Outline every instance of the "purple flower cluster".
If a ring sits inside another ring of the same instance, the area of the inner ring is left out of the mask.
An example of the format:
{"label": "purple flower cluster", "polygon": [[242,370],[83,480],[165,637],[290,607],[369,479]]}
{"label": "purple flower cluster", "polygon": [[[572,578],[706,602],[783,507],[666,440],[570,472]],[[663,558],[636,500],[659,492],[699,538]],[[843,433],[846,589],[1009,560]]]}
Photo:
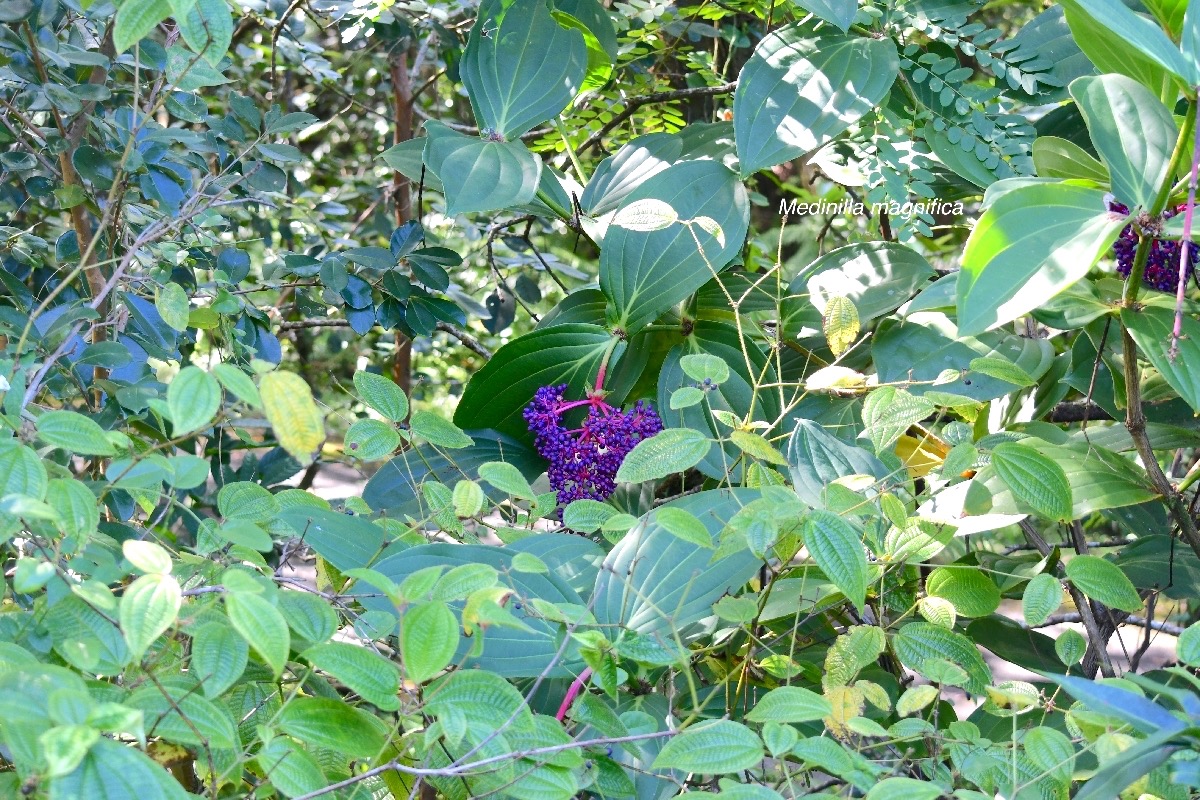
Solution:
{"label": "purple flower cluster", "polygon": [[[540,388],[523,413],[530,431],[535,434],[535,445],[540,454],[550,462],[548,476],[551,486],[556,492],[560,508],[577,499],[605,500],[616,490],[615,476],[626,455],[641,441],[662,431],[661,419],[646,401],[638,401],[631,410],[624,412],[607,404],[598,396],[591,396],[584,400],[568,401],[564,397],[567,384]],[[589,408],[580,428],[568,429],[562,417],[567,411],[584,406]]]}
{"label": "purple flower cluster", "polygon": [[[1153,239],[1143,278],[1144,285],[1162,292],[1175,293],[1177,289],[1181,256],[1179,241],[1173,240]],[[1124,228],[1113,246],[1118,272],[1122,277],[1127,278],[1131,271],[1138,243],[1138,235],[1132,224]],[[1194,244],[1189,247],[1189,258],[1186,267],[1187,279],[1191,278],[1196,264],[1200,259],[1200,248]],[[1111,200],[1108,205],[1110,211],[1125,215],[1129,214],[1129,207]],[[1163,213],[1162,220],[1170,219],[1183,211],[1185,206],[1179,206]]]}

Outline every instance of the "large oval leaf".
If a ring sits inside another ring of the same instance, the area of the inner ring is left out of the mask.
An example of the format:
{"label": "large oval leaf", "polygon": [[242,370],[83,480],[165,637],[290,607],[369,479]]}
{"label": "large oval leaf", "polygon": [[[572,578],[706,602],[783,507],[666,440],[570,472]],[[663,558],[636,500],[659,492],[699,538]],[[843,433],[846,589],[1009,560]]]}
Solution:
{"label": "large oval leaf", "polygon": [[764,757],[762,741],[744,725],[728,720],[717,720],[700,724],[687,729],[670,740],[662,749],[652,765],[657,769],[672,768],[691,773],[710,774],[722,774],[743,771],[756,766]]}
{"label": "large oval leaf", "polygon": [[[708,160],[679,163],[644,181],[620,206],[604,238],[598,281],[609,303],[609,321],[630,336],[704,285],[739,252],[748,230],[749,204],[745,188],[735,174],[717,162]],[[677,221],[653,230],[622,227],[622,213],[652,199],[672,211]]]}
{"label": "large oval leaf", "polygon": [[[658,634],[672,640],[677,636],[685,642],[703,633],[703,621],[712,618],[712,604],[726,593],[738,590],[753,577],[762,562],[745,549],[723,556],[713,564],[712,559],[720,531],[739,509],[757,497],[758,493],[750,489],[705,491],[671,502],[643,516],[609,554],[600,571],[594,596],[594,612],[600,625],[620,625],[643,635]],[[657,521],[661,508],[678,508],[695,516],[703,523],[711,538],[712,547],[706,548],[677,537]]]}
{"label": "large oval leaf", "polygon": [[868,566],[861,536],[849,523],[834,513],[815,509],[806,517],[803,532],[804,544],[817,565],[829,579],[861,612],[864,606],[868,577]]}
{"label": "large oval leaf", "polygon": [[1020,186],[997,197],[987,209],[968,239],[957,284],[958,327],[960,335],[975,335],[1009,322],[1041,305],[1083,277],[1112,244],[1126,223],[1125,217],[1107,212],[1103,190],[1074,185],[1040,183]]}
{"label": "large oval leaf", "polygon": [[481,6],[459,69],[462,81],[468,92],[480,128],[499,137],[501,141],[514,139],[540,123],[557,115],[577,93],[586,73],[588,57],[584,36],[579,30],[565,28],[555,21],[545,0],[487,0]]}
{"label": "large oval leaf", "polygon": [[[1146,305],[1136,309],[1121,309],[1121,320],[1132,336],[1140,351],[1146,356],[1167,382],[1192,408],[1200,412],[1200,324],[1188,314],[1182,317],[1182,337],[1174,341],[1172,335],[1175,317],[1174,311],[1159,307]],[[1173,340],[1179,351],[1175,358],[1170,354]]]}
{"label": "large oval leaf", "polygon": [[461,134],[440,123],[430,121],[425,126],[427,134],[424,157],[427,166],[440,180],[444,188],[448,214],[490,211],[528,203],[534,199],[541,178],[542,162],[530,152],[522,142],[487,141]]}
{"label": "large oval leaf", "polygon": [[900,63],[892,39],[836,34],[815,37],[807,27],[797,24],[775,31],[761,41],[740,75],[734,101],[734,125],[742,175],[747,176],[761,169],[786,162],[814,150],[837,136],[883,100],[897,77]]}

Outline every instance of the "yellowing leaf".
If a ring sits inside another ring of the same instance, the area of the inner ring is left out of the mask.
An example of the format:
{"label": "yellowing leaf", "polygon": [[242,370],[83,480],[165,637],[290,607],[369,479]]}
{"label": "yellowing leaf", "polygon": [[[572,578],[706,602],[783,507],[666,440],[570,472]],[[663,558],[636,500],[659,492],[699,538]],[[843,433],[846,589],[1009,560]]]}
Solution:
{"label": "yellowing leaf", "polygon": [[314,401],[311,390],[306,382],[296,373],[276,371],[264,374],[260,380],[260,391],[266,416],[273,428],[280,445],[291,455],[302,463],[307,464],[312,461],[325,438],[324,420]]}
{"label": "yellowing leaf", "polygon": [[834,355],[839,356],[849,348],[857,338],[861,328],[858,312],[852,300],[844,296],[833,296],[828,298],[822,322],[823,332]]}
{"label": "yellowing leaf", "polygon": [[910,435],[903,435],[897,440],[894,450],[895,454],[899,457],[912,477],[917,478],[923,477],[943,463],[944,457],[939,454],[935,443],[927,439],[919,439]]}

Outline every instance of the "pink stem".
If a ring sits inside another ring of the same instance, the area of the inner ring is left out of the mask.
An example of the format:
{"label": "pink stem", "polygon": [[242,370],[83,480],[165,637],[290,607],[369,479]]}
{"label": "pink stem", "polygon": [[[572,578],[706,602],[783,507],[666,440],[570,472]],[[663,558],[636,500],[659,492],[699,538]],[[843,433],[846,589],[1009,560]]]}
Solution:
{"label": "pink stem", "polygon": [[585,670],[572,682],[556,715],[556,719],[560,722],[564,721],[566,716],[575,700],[582,691],[584,686],[592,674],[592,668],[585,668]]}
{"label": "pink stem", "polygon": [[1178,343],[1182,336],[1182,328],[1183,306],[1188,275],[1186,268],[1190,262],[1190,253],[1193,217],[1196,199],[1198,171],[1200,171],[1200,124],[1195,128],[1194,141],[1194,150],[1189,183],[1188,199],[1185,211],[1180,251],[1181,255],[1179,269],[1176,300],[1176,309],[1172,339],[1169,351],[1169,357],[1172,363],[1178,354]]}

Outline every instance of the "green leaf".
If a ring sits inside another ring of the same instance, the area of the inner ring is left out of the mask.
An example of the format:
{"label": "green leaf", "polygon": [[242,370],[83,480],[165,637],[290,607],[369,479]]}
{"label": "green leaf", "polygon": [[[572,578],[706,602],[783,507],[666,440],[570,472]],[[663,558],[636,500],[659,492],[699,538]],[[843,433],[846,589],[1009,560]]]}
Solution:
{"label": "green leaf", "polygon": [[618,482],[638,483],[665,478],[670,475],[682,472],[696,465],[708,452],[711,442],[707,436],[691,428],[670,428],[640,442],[626,456],[615,477]]}
{"label": "green leaf", "polygon": [[353,376],[354,385],[361,398],[372,408],[393,422],[403,422],[409,413],[409,405],[407,396],[394,382],[382,375],[359,370]]}
{"label": "green leaf", "polygon": [[269,779],[271,785],[286,797],[290,798],[317,792],[325,788],[329,783],[315,758],[290,739],[281,736],[273,739],[264,745],[256,757],[256,761],[263,774]]}
{"label": "green leaf", "polygon": [[689,377],[698,382],[709,380],[718,385],[729,380],[730,376],[729,366],[719,357],[706,353],[694,353],[683,356],[680,360],[680,365],[684,372]]}
{"label": "green leaf", "polygon": [[1020,186],[999,196],[984,213],[968,239],[957,284],[958,334],[976,335],[1013,320],[1037,308],[1085,276],[1100,257],[1106,253],[1126,223],[1125,218],[1107,212],[1103,190],[1074,185],[1042,183]]}
{"label": "green leaf", "polygon": [[153,31],[156,26],[172,14],[172,9],[167,0],[124,0],[118,9],[113,32],[113,45],[116,53],[123,53]]}
{"label": "green leaf", "polygon": [[385,535],[383,529],[364,518],[315,507],[300,506],[283,510],[278,516],[279,520],[288,526],[325,560],[341,571],[369,565],[379,554],[383,547]]}
{"label": "green leaf", "polygon": [[175,331],[183,331],[187,329],[190,308],[188,294],[179,284],[171,282],[160,287],[155,297],[155,307],[165,323]]}
{"label": "green leaf", "polygon": [[273,429],[280,446],[302,464],[308,464],[313,460],[325,437],[324,419],[313,398],[312,392],[306,381],[294,372],[274,371],[263,375],[260,379],[260,389],[265,414]]}
{"label": "green leaf", "polygon": [[873,390],[867,397],[863,405],[862,413],[864,433],[869,436],[876,453],[884,453],[915,423],[921,422],[936,411],[935,405],[923,397],[915,396],[902,389],[886,385]]}
{"label": "green leaf", "polygon": [[926,591],[930,596],[942,598],[952,603],[957,613],[965,617],[981,617],[989,615],[1000,606],[1001,594],[994,581],[977,567],[967,566],[946,566],[934,569],[929,575],[926,581]]}
{"label": "green leaf", "polygon": [[461,134],[439,123],[431,121],[424,125],[427,133],[424,160],[429,169],[438,177],[445,188],[447,211],[450,215],[491,211],[529,203],[535,198],[542,173],[542,162],[521,142],[486,141]]}
{"label": "green leaf", "polygon": [[307,745],[328,748],[353,758],[373,758],[379,755],[385,745],[386,737],[383,723],[370,714],[341,701],[322,697],[295,697],[282,707],[275,720],[279,729]]}
{"label": "green leaf", "polygon": [[35,452],[26,446],[18,444],[15,439],[7,439],[0,446],[0,497],[12,494],[22,495],[37,500],[42,499],[46,494],[48,483],[48,475],[45,465]]}
{"label": "green leaf", "polygon": [[1047,573],[1039,573],[1026,585],[1022,598],[1022,610],[1026,624],[1033,626],[1038,626],[1045,622],[1063,603],[1063,587],[1056,577]]}
{"label": "green leaf", "polygon": [[783,686],[772,690],[762,697],[750,712],[746,714],[746,720],[753,722],[773,722],[790,724],[820,720],[832,714],[832,707],[829,701],[821,695],[801,687]]}
{"label": "green leaf", "polygon": [[238,738],[233,720],[226,706],[207,700],[185,683],[160,681],[158,685],[145,685],[131,694],[124,704],[144,712],[147,733],[181,744],[222,749],[234,747]]}
{"label": "green leaf", "polygon": [[193,633],[189,673],[200,681],[203,693],[210,698],[219,697],[242,676],[248,661],[248,643],[232,628],[223,622],[216,621],[203,624]]}
{"label": "green leaf", "polygon": [[831,140],[879,104],[886,97],[899,71],[899,60],[892,39],[835,34],[815,37],[805,25],[795,24],[770,33],[758,45],[740,75],[734,101],[734,127],[742,176],[798,158]]}
{"label": "green leaf", "polygon": [[454,449],[469,447],[473,444],[473,440],[468,436],[455,424],[432,412],[420,411],[412,415],[410,426],[413,435],[437,446]]}
{"label": "green leaf", "polygon": [[208,425],[220,407],[222,394],[220,384],[212,375],[194,366],[185,366],[170,382],[167,393],[167,404],[173,426],[174,435],[178,436],[198,430]]}
{"label": "green leaf", "polygon": [[1062,4],[1072,11],[1077,10],[1125,41],[1128,45],[1188,84],[1196,84],[1196,71],[1170,39],[1155,22],[1136,13],[1119,0],[1066,0]]}
{"label": "green leaf", "polygon": [[153,574],[170,574],[172,567],[172,560],[170,554],[160,545],[155,542],[147,540],[127,539],[122,544],[122,554],[135,568],[144,573]]}
{"label": "green leaf", "polygon": [[476,481],[464,479],[457,482],[453,489],[453,502],[455,515],[460,518],[474,517],[482,511],[486,501],[486,497],[482,489]]}
{"label": "green leaf", "polygon": [[[711,617],[713,604],[724,595],[741,589],[756,573],[763,562],[744,549],[713,560],[713,549],[723,528],[741,507],[758,497],[757,491],[740,489],[705,491],[675,500],[643,516],[606,557],[596,581],[594,614],[601,625],[621,625],[643,635],[660,635],[671,640],[678,636],[684,643],[702,634],[702,621]],[[704,547],[677,537],[658,521],[658,515],[670,508],[685,511],[701,521],[709,533],[710,547]]]}
{"label": "green leaf", "polygon": [[271,492],[261,485],[245,481],[226,483],[219,491],[217,497],[218,511],[228,519],[237,519],[253,522],[267,522],[276,517],[280,510],[279,502]]}
{"label": "green leaf", "polygon": [[415,606],[404,612],[400,619],[400,647],[401,657],[408,679],[419,684],[428,681],[450,665],[458,648],[461,633],[459,623],[454,614],[444,602],[435,601]]}
{"label": "green leaf", "polygon": [[1067,629],[1061,633],[1055,641],[1055,652],[1061,662],[1065,665],[1071,666],[1077,664],[1086,652],[1087,640],[1077,631],[1073,629]]}
{"label": "green leaf", "polygon": [[[1108,29],[1069,1],[1062,4],[1065,21],[1068,25],[1072,38],[1086,58],[1099,73],[1119,73],[1130,77],[1148,87],[1169,87],[1174,80],[1160,64],[1129,45],[1121,32]],[[1092,69],[1085,72],[1073,73],[1074,78],[1082,74],[1092,74]]]}
{"label": "green leaf", "polygon": [[234,544],[252,549],[259,552],[267,553],[273,550],[274,544],[269,534],[258,525],[245,519],[228,520],[216,527],[213,531],[218,537]]}
{"label": "green leaf", "polygon": [[295,635],[306,642],[314,644],[323,642],[331,638],[337,631],[339,624],[338,616],[331,605],[320,596],[302,591],[286,591],[278,593],[278,610],[287,622],[287,625]]}
{"label": "green leaf", "polygon": [[1026,505],[1039,515],[1049,519],[1066,522],[1073,518],[1072,488],[1063,469],[1053,460],[1043,455],[1035,449],[1018,442],[1008,442],[996,446],[992,452],[991,465],[1019,502]]}
{"label": "green leaf", "polygon": [[224,597],[230,623],[271,669],[276,678],[282,673],[290,648],[290,635],[287,621],[275,606],[259,595],[245,592],[227,592]]}
{"label": "green leaf", "polygon": [[681,540],[705,549],[712,549],[713,546],[709,532],[704,523],[691,513],[681,508],[665,507],[658,511],[656,518],[657,523],[664,529]]}
{"label": "green leaf", "polygon": [[37,739],[44,753],[47,765],[46,776],[52,778],[70,773],[81,763],[91,747],[100,737],[99,731],[85,725],[72,724],[58,726],[44,732]]}
{"label": "green leaf", "polygon": [[868,567],[861,536],[850,524],[836,514],[821,510],[814,510],[806,516],[803,531],[804,544],[819,568],[829,579],[861,612],[865,603],[868,574]]}
{"label": "green leaf", "polygon": [[51,445],[62,448],[68,452],[89,455],[110,456],[117,452],[101,427],[93,420],[76,412],[63,410],[45,412],[36,421],[39,438]]}
{"label": "green leaf", "polygon": [[1078,555],[1069,560],[1066,565],[1066,577],[1085,595],[1109,607],[1132,613],[1142,610],[1143,601],[1131,582],[1118,566],[1098,556]]}
{"label": "green leaf", "polygon": [[590,499],[582,499],[571,502],[563,509],[563,523],[566,528],[582,533],[594,533],[610,518],[617,514],[617,509],[606,503]]}
{"label": "green leaf", "polygon": [[328,642],[308,649],[301,654],[314,667],[331,675],[366,701],[385,711],[396,711],[399,707],[399,673],[393,663],[365,647],[343,642]]}
{"label": "green leaf", "polygon": [[59,528],[66,534],[70,536],[86,537],[96,530],[100,520],[100,513],[96,497],[88,487],[81,482],[73,479],[56,478],[48,482],[45,497],[46,503],[57,511]]}
{"label": "green leaf", "polygon": [[943,789],[939,784],[903,777],[890,777],[881,781],[870,789],[866,796],[866,800],[935,800],[943,796]]}
{"label": "green leaf", "polygon": [[346,432],[344,448],[347,454],[366,461],[376,461],[386,458],[394,452],[401,442],[401,437],[391,424],[379,420],[369,419],[359,419]]}
{"label": "green leaf", "polygon": [[426,712],[436,718],[458,716],[480,731],[503,729],[528,732],[534,728],[534,718],[523,696],[509,683],[495,674],[480,670],[460,670],[452,673],[431,688],[426,704]]}
{"label": "green leaf", "polygon": [[839,479],[854,475],[869,475],[878,480],[885,480],[890,472],[878,459],[867,450],[850,445],[834,437],[813,420],[799,419],[790,441],[787,451],[791,475],[797,495],[806,503],[813,506],[823,506],[823,493],[828,485]]}
{"label": "green leaf", "polygon": [[1053,178],[1090,180],[1102,185],[1107,185],[1109,181],[1109,173],[1105,166],[1080,146],[1066,139],[1050,136],[1039,136],[1032,145],[1032,155],[1037,173],[1040,177]]}
{"label": "green leaf", "polygon": [[226,363],[220,363],[212,366],[212,373],[226,390],[242,401],[255,408],[261,408],[262,402],[258,389],[250,377],[236,366]]}
{"label": "green leaf", "polygon": [[[707,160],[678,163],[642,182],[616,211],[618,220],[630,208],[651,199],[671,209],[680,221],[655,230],[635,230],[613,223],[604,237],[599,270],[599,284],[608,302],[608,320],[630,337],[667,310],[687,298],[723,269],[741,249],[748,228],[749,204],[745,188],[737,176],[717,161]],[[715,220],[715,227],[689,223],[703,217]]]}
{"label": "green leaf", "polygon": [[504,493],[517,498],[532,500],[536,499],[536,494],[520,471],[514,465],[503,462],[489,462],[479,466],[478,471],[479,477],[492,486]]}
{"label": "green leaf", "polygon": [[[570,323],[536,330],[506,343],[472,376],[455,411],[454,419],[462,427],[489,428],[525,441],[533,441],[521,412],[541,386],[568,383],[567,399],[581,398],[592,385],[602,357],[612,338],[602,326],[590,324]],[[619,358],[625,347],[619,343],[612,357]],[[619,401],[621,397],[614,397],[609,402]]]}
{"label": "green leaf", "polygon": [[1175,342],[1179,353],[1172,359],[1171,352],[1175,314],[1171,310],[1156,306],[1144,305],[1137,309],[1122,308],[1121,320],[1132,336],[1140,352],[1146,356],[1167,382],[1195,411],[1200,412],[1200,324],[1190,315],[1184,314],[1182,320],[1182,337]]}
{"label": "green leaf", "polygon": [[120,603],[120,624],[132,658],[138,661],[153,642],[175,623],[182,603],[181,588],[176,580],[169,575],[154,573],[140,576],[125,590]]}
{"label": "green leaf", "polygon": [[993,357],[980,357],[971,360],[969,367],[970,371],[1022,387],[1032,386],[1036,383],[1035,379],[1019,366],[1006,359]]}
{"label": "green leaf", "polygon": [[1128,77],[1110,74],[1096,77],[1082,77],[1071,83],[1070,91],[1086,121],[1092,142],[1110,174],[1112,190],[1118,200],[1132,209],[1152,207],[1161,183],[1169,177],[1167,173],[1178,132],[1171,112],[1159,100],[1155,93]]}
{"label": "green leaf", "polygon": [[1060,731],[1049,726],[1031,728],[1026,732],[1023,741],[1025,755],[1040,770],[1050,775],[1059,783],[1069,785],[1074,771],[1075,759],[1075,748],[1070,739]]}
{"label": "green leaf", "polygon": [[211,65],[215,67],[221,62],[230,46],[234,29],[229,6],[226,0],[195,0],[190,10],[184,15],[175,14],[176,20],[185,41]]}
{"label": "green leaf", "polygon": [[990,670],[973,642],[963,635],[926,622],[913,622],[903,626],[891,639],[897,655],[905,665],[921,673],[935,660],[946,661],[958,666],[966,672],[968,680],[963,686],[972,695],[982,695],[992,679]]}
{"label": "green leaf", "polygon": [[578,30],[568,30],[554,20],[546,3],[541,0],[487,0],[481,6],[459,69],[462,81],[467,90],[479,126],[486,136],[489,131],[503,140],[512,140],[562,111],[579,90],[587,69],[588,55],[584,38]]}
{"label": "green leaf", "polygon": [[131,798],[154,798],[158,800],[189,800],[189,795],[168,771],[139,750],[110,739],[102,738],[94,743],[78,767],[68,775],[51,780],[49,788],[49,800],[77,800],[84,797],[90,800],[127,800]]}
{"label": "green leaf", "polygon": [[833,296],[828,299],[822,321],[822,331],[830,350],[836,357],[848,350],[858,337],[861,327],[859,316],[852,300],[844,296]]}
{"label": "green leaf", "polygon": [[684,772],[702,774],[725,774],[739,772],[756,767],[765,756],[760,738],[745,726],[728,720],[719,720],[691,726],[667,742],[653,762],[653,769],[676,769]]}
{"label": "green leaf", "polygon": [[858,0],[797,0],[796,5],[812,13],[846,33],[858,10]]}

